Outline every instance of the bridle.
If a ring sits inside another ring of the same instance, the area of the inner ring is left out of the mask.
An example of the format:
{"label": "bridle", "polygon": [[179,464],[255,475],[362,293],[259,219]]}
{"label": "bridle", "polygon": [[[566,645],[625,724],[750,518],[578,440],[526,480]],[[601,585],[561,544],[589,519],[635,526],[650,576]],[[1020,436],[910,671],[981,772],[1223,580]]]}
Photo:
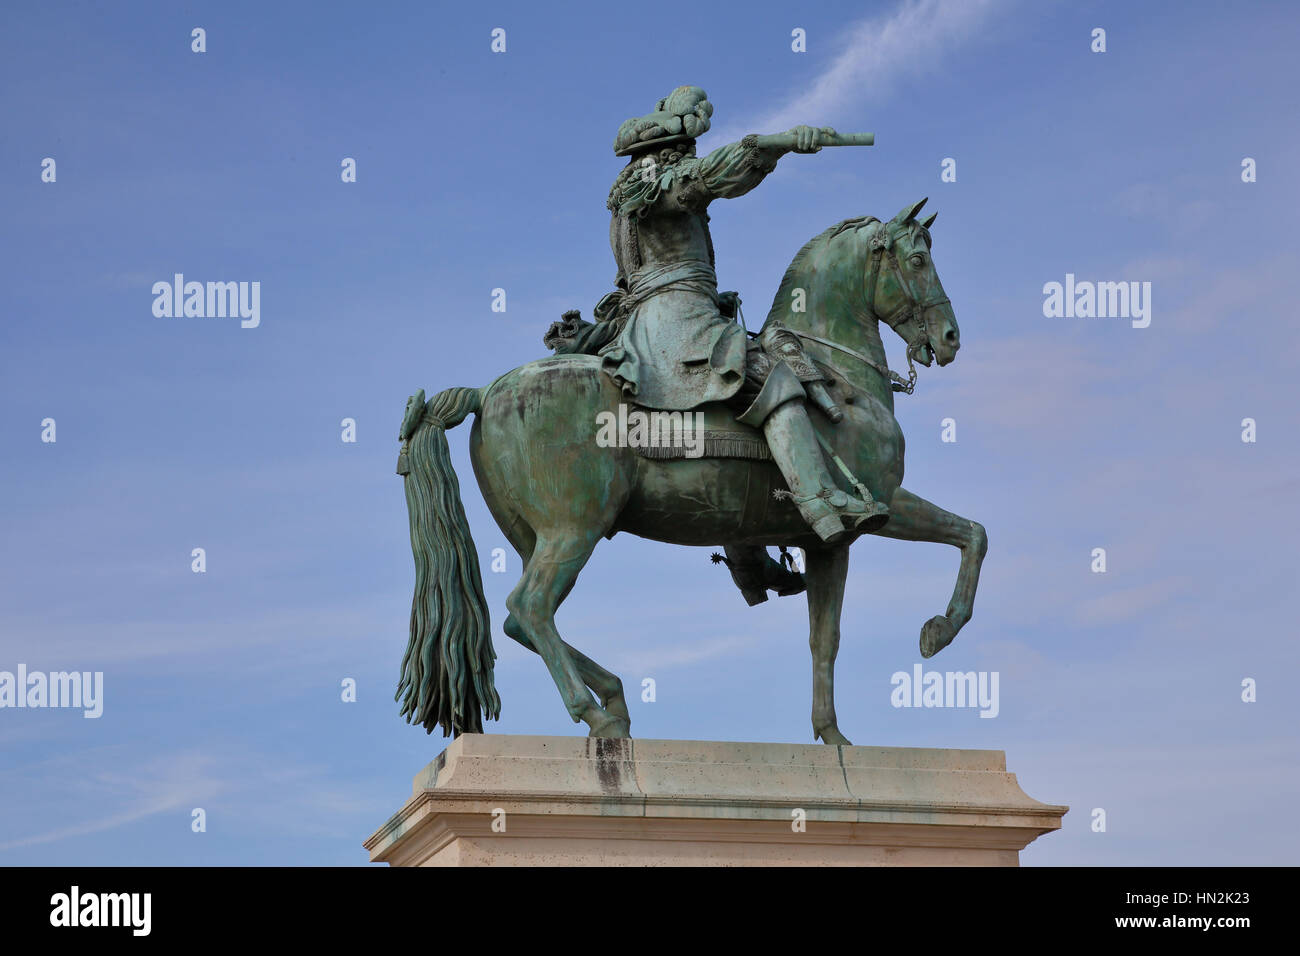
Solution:
{"label": "bridle", "polygon": [[[917,331],[915,340],[907,340],[906,354],[910,376],[905,380],[895,372],[857,351],[824,338],[792,329],[801,338],[821,344],[845,353],[874,369],[889,381],[891,390],[911,395],[918,379],[913,357],[928,344],[928,331],[923,315],[928,310],[951,302],[946,295],[928,302],[921,303],[900,266],[894,247],[894,237],[890,232],[890,223],[877,221],[880,227],[870,239],[870,268],[867,280],[866,307],[869,314],[878,321],[882,321],[902,337],[897,328],[907,319],[912,319]],[[906,300],[897,311],[883,318],[876,313],[874,301],[876,285],[884,262],[893,273]]]}

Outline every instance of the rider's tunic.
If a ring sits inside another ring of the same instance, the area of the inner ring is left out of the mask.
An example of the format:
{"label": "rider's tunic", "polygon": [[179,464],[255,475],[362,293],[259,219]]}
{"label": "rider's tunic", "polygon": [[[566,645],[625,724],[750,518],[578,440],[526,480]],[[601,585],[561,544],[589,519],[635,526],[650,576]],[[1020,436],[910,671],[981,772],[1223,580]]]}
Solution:
{"label": "rider's tunic", "polygon": [[707,208],[714,199],[739,197],[753,188],[774,168],[781,153],[741,141],[717,149],[703,157],[682,159],[651,181],[636,200],[614,205],[610,238],[630,314],[620,337],[604,351],[603,366],[632,402],[656,409],[685,410],[706,402],[728,400],[741,388],[745,371],[747,338],[741,325],[720,315]]}

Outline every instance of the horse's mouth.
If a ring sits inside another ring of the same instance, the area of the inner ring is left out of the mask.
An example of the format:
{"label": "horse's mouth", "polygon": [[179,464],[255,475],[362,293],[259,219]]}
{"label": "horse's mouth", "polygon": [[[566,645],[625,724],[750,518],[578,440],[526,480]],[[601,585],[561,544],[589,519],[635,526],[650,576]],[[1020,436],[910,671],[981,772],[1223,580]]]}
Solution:
{"label": "horse's mouth", "polygon": [[939,349],[935,349],[928,342],[923,350],[927,353],[922,363],[928,367],[932,358],[939,367],[944,367],[950,364],[955,360],[957,348],[949,346],[944,342]]}
{"label": "horse's mouth", "polygon": [[[927,341],[915,350],[914,359],[925,367],[929,368],[935,358],[935,352]],[[940,361],[940,366],[947,363]]]}

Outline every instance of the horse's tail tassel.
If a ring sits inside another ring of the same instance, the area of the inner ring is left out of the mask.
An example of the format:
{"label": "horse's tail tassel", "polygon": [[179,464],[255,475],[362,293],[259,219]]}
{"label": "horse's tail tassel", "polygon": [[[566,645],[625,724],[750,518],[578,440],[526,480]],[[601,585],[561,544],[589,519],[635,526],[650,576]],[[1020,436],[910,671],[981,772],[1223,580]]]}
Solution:
{"label": "horse's tail tassel", "polygon": [[416,575],[408,641],[395,700],[401,701],[402,715],[408,722],[423,725],[428,733],[440,725],[444,735],[483,731],[483,718],[498,719],[501,705],[492,680],[495,656],[491,641],[489,616],[476,550],[460,496],[459,483],[451,461],[445,431],[481,409],[482,391],[472,388],[450,388],[425,401],[422,390],[409,400],[400,436],[404,443],[397,470],[404,478]]}

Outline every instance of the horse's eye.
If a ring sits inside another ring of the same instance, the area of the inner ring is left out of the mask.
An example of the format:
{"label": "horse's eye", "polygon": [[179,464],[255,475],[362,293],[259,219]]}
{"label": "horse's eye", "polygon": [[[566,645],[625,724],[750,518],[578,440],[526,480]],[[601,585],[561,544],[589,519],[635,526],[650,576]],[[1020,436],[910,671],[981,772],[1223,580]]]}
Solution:
{"label": "horse's eye", "polygon": [[924,256],[918,253],[910,257],[910,261],[913,267],[918,269],[922,267],[924,263]]}

